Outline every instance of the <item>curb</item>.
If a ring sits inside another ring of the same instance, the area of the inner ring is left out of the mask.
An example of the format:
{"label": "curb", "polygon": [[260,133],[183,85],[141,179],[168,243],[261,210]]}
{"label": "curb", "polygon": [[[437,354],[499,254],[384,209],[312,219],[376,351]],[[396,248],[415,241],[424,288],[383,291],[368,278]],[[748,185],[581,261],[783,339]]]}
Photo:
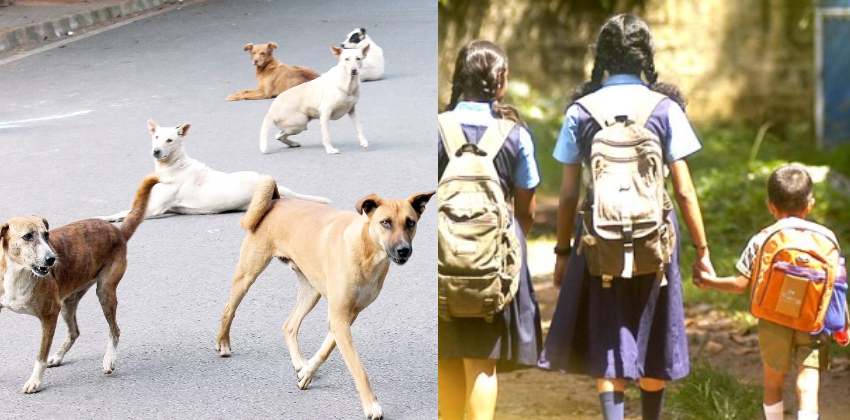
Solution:
{"label": "curb", "polygon": [[0,35],[0,54],[24,47],[34,47],[42,44],[67,38],[69,32],[81,30],[110,22],[114,20],[172,4],[182,3],[182,0],[129,0],[119,5],[114,5],[66,16],[53,20],[16,28]]}

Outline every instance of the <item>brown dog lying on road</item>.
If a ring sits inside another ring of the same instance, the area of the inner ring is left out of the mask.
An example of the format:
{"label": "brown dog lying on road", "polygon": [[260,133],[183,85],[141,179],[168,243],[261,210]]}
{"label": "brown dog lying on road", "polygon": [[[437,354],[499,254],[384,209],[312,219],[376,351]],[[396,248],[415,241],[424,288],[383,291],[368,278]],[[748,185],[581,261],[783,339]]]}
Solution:
{"label": "brown dog lying on road", "polygon": [[[97,284],[97,295],[109,328],[109,339],[103,361],[103,372],[109,375],[114,369],[120,331],[116,321],[117,300],[116,289],[126,269],[127,242],[142,221],[151,190],[158,181],[157,176],[149,175],[143,180],[136,193],[132,209],[120,228],[98,219],[81,220],[50,231],[46,220],[38,217],[15,217],[0,226],[0,242],[2,253],[0,268],[3,278],[0,288],[0,308],[7,308],[13,311],[38,317],[42,326],[41,344],[31,376],[22,388],[24,393],[38,392],[45,367],[59,366],[79,335],[76,319],[76,312],[79,301],[93,284]],[[68,328],[68,337],[56,353],[48,360],[48,356],[60,312]]]}
{"label": "brown dog lying on road", "polygon": [[[289,264],[299,279],[296,305],[282,327],[293,366],[297,372],[299,388],[306,389],[318,367],[326,360],[336,344],[355,382],[366,418],[381,419],[383,414],[353,344],[350,327],[360,312],[378,297],[392,260],[401,266],[412,256],[412,243],[417,223],[434,192],[415,194],[404,200],[383,199],[373,194],[363,198],[356,205],[357,213],[337,210],[324,204],[290,198],[279,199],[275,181],[270,177],[258,184],[242,224],[248,232],[243,242],[228,301],[223,312],[216,347],[221,356],[230,356],[230,330],[236,309],[252,284],[274,256]],[[321,347],[308,361],[304,359],[298,346],[298,331],[304,318],[314,307],[322,296],[328,300],[330,330]]]}
{"label": "brown dog lying on road", "polygon": [[263,44],[246,44],[243,49],[250,53],[253,63],[256,68],[256,77],[258,81],[258,88],[238,91],[227,97],[227,101],[267,99],[274,98],[282,92],[300,84],[317,78],[319,74],[309,68],[298,66],[291,66],[280,62],[273,57],[273,50],[279,47],[275,42]]}

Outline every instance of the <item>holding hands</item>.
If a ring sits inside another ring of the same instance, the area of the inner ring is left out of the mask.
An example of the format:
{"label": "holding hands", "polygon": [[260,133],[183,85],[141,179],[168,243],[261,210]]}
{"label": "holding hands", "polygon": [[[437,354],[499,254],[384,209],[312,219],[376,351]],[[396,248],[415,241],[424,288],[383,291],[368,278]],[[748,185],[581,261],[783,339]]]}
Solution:
{"label": "holding hands", "polygon": [[709,286],[706,282],[709,282],[716,278],[716,273],[710,260],[709,251],[707,246],[696,246],[697,254],[693,266],[693,281],[696,286],[703,289]]}

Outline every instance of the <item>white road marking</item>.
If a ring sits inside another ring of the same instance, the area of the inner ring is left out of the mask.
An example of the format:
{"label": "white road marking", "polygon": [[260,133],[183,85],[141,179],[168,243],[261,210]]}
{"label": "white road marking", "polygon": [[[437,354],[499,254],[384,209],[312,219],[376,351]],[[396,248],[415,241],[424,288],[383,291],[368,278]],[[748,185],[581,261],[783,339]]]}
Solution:
{"label": "white road marking", "polygon": [[70,118],[91,113],[94,110],[82,110],[64,114],[60,114],[41,117],[9,121],[0,121],[0,130],[11,128],[15,128],[32,123],[55,120]]}

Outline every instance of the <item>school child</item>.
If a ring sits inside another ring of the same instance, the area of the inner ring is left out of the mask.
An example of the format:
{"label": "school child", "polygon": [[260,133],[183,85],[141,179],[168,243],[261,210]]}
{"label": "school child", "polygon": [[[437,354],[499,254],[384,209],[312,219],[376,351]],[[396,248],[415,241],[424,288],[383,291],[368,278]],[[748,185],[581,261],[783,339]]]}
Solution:
{"label": "school child", "polygon": [[[595,59],[590,80],[578,88],[568,109],[553,155],[563,166],[557,225],[556,263],[553,282],[562,288],[540,363],[541,368],[583,374],[594,377],[604,419],[622,419],[624,414],[624,388],[628,382],[639,382],[643,419],[657,419],[661,415],[665,382],[684,377],[690,372],[678,256],[681,242],[672,202],[664,189],[667,175],[672,179],[674,196],[689,231],[697,256],[696,266],[713,273],[698,200],[685,159],[702,148],[684,112],[684,98],[675,86],[658,82],[651,33],[646,23],[635,15],[623,14],[610,18],[600,29],[595,46]],[[579,203],[582,179],[586,181],[588,191]]]}
{"label": "school child", "polygon": [[451,100],[445,112],[439,116],[438,170],[440,181],[437,192],[440,202],[438,227],[439,337],[439,413],[442,420],[493,419],[497,393],[497,370],[536,365],[542,341],[538,306],[534,296],[525,256],[525,236],[533,224],[535,186],[540,182],[531,136],[514,108],[502,102],[507,91],[508,63],[505,53],[490,41],[471,41],[459,51],[454,69]]}
{"label": "school child", "polygon": [[[767,420],[779,420],[783,418],[783,387],[785,376],[792,368],[797,368],[798,420],[818,419],[818,397],[819,375],[828,365],[827,342],[831,332],[846,339],[846,272],[842,273],[837,239],[831,230],[806,219],[815,202],[812,192],[812,180],[804,168],[793,163],[776,169],[768,178],[768,209],[777,221],[751,238],[736,264],[737,276],[718,277],[709,273],[695,272],[695,281],[702,287],[740,293],[752,287],[751,311],[758,319],[759,344],[764,374],[764,413]],[[818,316],[821,309],[831,308],[833,301],[841,313],[835,321],[842,325],[829,325],[826,312]]]}

